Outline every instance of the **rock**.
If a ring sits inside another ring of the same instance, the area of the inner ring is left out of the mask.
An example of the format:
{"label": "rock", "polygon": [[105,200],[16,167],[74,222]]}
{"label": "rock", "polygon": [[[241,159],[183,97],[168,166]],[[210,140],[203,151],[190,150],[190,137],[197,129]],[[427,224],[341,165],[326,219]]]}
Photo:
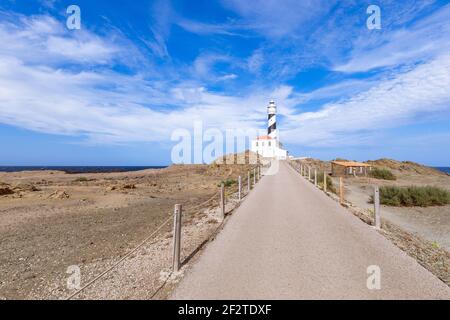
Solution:
{"label": "rock", "polygon": [[66,199],[70,198],[69,194],[68,194],[63,190],[58,190],[51,194],[48,198],[51,199]]}
{"label": "rock", "polygon": [[117,185],[109,186],[106,188],[106,191],[123,190],[127,190],[136,189],[136,186],[133,184],[125,184],[121,185]]}
{"label": "rock", "polygon": [[0,196],[6,195],[10,195],[16,193],[9,187],[11,186],[5,185],[0,185]]}

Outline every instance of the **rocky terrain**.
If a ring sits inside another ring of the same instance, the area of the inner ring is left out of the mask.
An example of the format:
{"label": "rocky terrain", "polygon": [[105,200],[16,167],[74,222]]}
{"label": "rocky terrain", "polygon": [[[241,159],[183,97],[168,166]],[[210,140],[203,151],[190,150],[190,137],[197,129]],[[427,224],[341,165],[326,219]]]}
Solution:
{"label": "rocky terrain", "polygon": [[[194,229],[184,243],[186,252],[198,245],[202,234],[206,235],[208,230],[218,226],[219,221],[208,213],[218,202],[218,184],[225,179],[236,179],[240,175],[246,175],[251,165],[213,165],[177,165],[164,169],[117,173],[71,174],[55,171],[42,171],[7,173],[0,173],[0,299],[59,299],[67,297],[72,292],[66,288],[67,268],[73,265],[81,267],[84,283],[100,273],[137,245],[172,215],[175,203],[181,203],[186,209],[184,222],[187,227],[194,227],[199,224],[199,230]],[[148,298],[152,288],[161,284],[159,267],[168,262],[161,257],[160,262],[147,263],[146,277],[138,276],[139,268],[127,268],[137,274],[131,275],[119,270],[114,275],[123,274],[119,279],[139,279],[138,283],[128,281],[117,288],[118,280],[109,286],[94,286],[84,298]],[[148,258],[163,250],[164,254],[170,252],[170,222],[162,231],[153,246],[144,248]],[[205,203],[194,211],[188,209]],[[208,199],[215,200],[205,204]]]}

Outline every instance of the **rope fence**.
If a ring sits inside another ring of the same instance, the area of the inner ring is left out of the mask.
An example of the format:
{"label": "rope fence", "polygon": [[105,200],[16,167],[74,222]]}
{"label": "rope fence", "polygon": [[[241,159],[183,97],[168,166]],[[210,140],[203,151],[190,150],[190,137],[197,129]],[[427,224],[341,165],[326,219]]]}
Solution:
{"label": "rope fence", "polygon": [[[157,236],[160,231],[172,221],[174,225],[173,230],[173,250],[172,269],[163,285],[172,276],[173,272],[177,272],[182,267],[181,258],[181,252],[182,244],[181,240],[182,226],[182,217],[188,215],[194,216],[196,214],[204,212],[207,207],[218,207],[221,212],[221,222],[215,230],[213,234],[220,230],[225,220],[226,215],[225,208],[227,201],[231,196],[236,196],[239,204],[242,200],[246,198],[255,185],[260,181],[262,177],[261,166],[257,165],[247,172],[247,177],[239,176],[236,184],[232,184],[226,187],[224,182],[221,182],[220,191],[213,194],[210,198],[203,202],[192,207],[184,207],[180,204],[176,204],[174,210],[174,214],[165,220],[147,237],[135,247],[127,253],[111,266],[91,280],[78,290],[65,299],[70,300],[76,297],[82,293],[88,288],[118,267],[128,258],[135,253],[151,240]],[[156,292],[151,295],[153,298],[162,287],[160,287]],[[202,245],[208,241],[208,239],[202,242]],[[194,253],[199,251],[197,249]]]}
{"label": "rope fence", "polygon": [[[329,191],[334,193],[338,195],[340,204],[346,206],[344,178],[339,176],[339,181],[338,190],[334,189],[331,178],[326,171],[320,172],[320,168],[312,166],[308,163],[300,161],[300,163],[291,161],[289,163],[293,169],[299,173],[303,177],[308,181],[312,183],[318,188],[322,190],[327,194],[329,194]],[[374,204],[374,225],[376,229],[381,229],[380,199],[380,192],[378,186],[374,186],[373,194]],[[322,180],[322,184],[318,183]]]}

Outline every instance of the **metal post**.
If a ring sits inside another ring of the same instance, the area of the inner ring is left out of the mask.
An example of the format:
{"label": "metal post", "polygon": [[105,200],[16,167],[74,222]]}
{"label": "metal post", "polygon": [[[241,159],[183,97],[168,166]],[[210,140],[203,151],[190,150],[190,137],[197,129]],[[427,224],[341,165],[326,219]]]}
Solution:
{"label": "metal post", "polygon": [[339,181],[340,195],[340,203],[343,204],[344,202],[344,190],[343,179],[341,176]]}
{"label": "metal post", "polygon": [[327,191],[327,175],[325,171],[324,172],[324,185],[323,189],[326,194]]}
{"label": "metal post", "polygon": [[182,206],[181,204],[177,204],[175,205],[174,214],[174,226],[173,235],[174,239],[173,246],[174,251],[173,252],[173,271],[177,273],[180,269],[181,265],[180,257],[181,241],[181,228],[182,210]]}
{"label": "metal post", "polygon": [[222,217],[224,220],[225,216],[225,186],[223,182],[221,185],[221,194],[220,192],[221,200],[221,211]]}
{"label": "metal post", "polygon": [[314,174],[314,181],[316,188],[318,186],[317,171],[317,169],[315,169]]}
{"label": "metal post", "polygon": [[256,167],[253,171],[253,184],[256,185]]}
{"label": "metal post", "polygon": [[381,229],[381,224],[380,205],[380,193],[379,188],[380,187],[376,186],[374,188],[374,216],[375,228],[377,229]]}
{"label": "metal post", "polygon": [[239,201],[243,200],[242,199],[242,178],[243,177],[239,176],[238,181],[238,190],[239,188],[238,193]]}
{"label": "metal post", "polygon": [[250,171],[248,171],[248,180],[247,187],[247,191],[250,192],[251,188],[250,173]]}
{"label": "metal post", "polygon": [[308,167],[308,180],[311,181],[311,167]]}

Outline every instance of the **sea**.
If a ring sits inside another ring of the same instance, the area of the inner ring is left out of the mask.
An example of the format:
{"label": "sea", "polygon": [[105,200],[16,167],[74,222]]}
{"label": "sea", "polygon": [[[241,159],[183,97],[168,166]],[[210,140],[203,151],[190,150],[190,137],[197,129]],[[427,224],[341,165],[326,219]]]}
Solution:
{"label": "sea", "polygon": [[[149,169],[160,169],[167,168],[167,166],[0,166],[0,172],[11,172],[34,171],[41,171],[45,170],[56,171],[61,171],[65,172],[69,174],[92,173],[99,173],[122,172],[128,172],[139,171]],[[434,167],[437,169],[450,175],[450,167]]]}
{"label": "sea", "polygon": [[0,166],[0,172],[11,172],[34,171],[41,171],[45,170],[56,171],[61,171],[65,172],[69,174],[92,173],[99,173],[122,172],[139,171],[149,169],[160,169],[168,167],[166,166]]}
{"label": "sea", "polygon": [[436,167],[436,169],[437,169],[448,174],[450,174],[450,167]]}

